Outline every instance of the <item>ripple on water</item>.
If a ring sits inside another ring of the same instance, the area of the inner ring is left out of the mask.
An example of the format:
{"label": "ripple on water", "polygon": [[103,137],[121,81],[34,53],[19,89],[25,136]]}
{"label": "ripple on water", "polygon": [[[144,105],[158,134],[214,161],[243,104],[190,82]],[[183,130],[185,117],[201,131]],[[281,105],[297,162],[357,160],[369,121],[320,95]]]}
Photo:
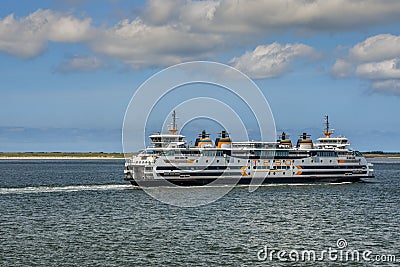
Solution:
{"label": "ripple on water", "polygon": [[[182,208],[165,205],[153,199],[141,190],[133,190],[115,174],[121,172],[121,164],[115,163],[104,166],[102,162],[88,165],[81,162],[70,165],[73,174],[61,175],[53,182],[48,177],[58,171],[68,174],[68,168],[48,163],[40,165],[41,170],[36,176],[32,173],[32,182],[23,178],[20,184],[14,180],[12,188],[0,188],[0,259],[4,266],[60,265],[153,266],[262,266],[270,265],[287,266],[280,262],[258,262],[257,251],[265,246],[278,249],[308,249],[323,250],[329,247],[336,248],[336,241],[343,237],[351,249],[370,249],[375,253],[391,253],[400,256],[398,248],[400,237],[398,229],[400,220],[399,164],[378,164],[374,166],[379,182],[372,184],[277,186],[262,187],[251,193],[245,188],[236,188],[221,199],[209,205],[193,208]],[[6,165],[0,164],[3,174],[13,172]],[[357,263],[340,263],[351,267]],[[313,266],[313,263],[301,263],[306,266]],[[14,173],[13,179],[21,175]]]}

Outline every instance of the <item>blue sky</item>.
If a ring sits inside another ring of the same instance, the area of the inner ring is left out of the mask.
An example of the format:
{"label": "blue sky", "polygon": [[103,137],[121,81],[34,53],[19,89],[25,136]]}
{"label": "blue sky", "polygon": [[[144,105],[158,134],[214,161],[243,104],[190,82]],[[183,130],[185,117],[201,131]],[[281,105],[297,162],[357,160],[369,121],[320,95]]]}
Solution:
{"label": "blue sky", "polygon": [[323,116],[328,113],[336,133],[349,137],[353,147],[364,151],[371,150],[400,151],[400,2],[396,0],[380,0],[240,1],[118,1],[61,0],[51,1],[13,1],[3,0],[0,5],[0,126],[0,151],[121,151],[121,129],[125,110],[136,88],[153,74],[173,64],[196,60],[209,60],[231,65],[251,77],[262,90],[271,107],[278,130],[288,131],[293,139],[305,129],[318,138],[323,125]]}

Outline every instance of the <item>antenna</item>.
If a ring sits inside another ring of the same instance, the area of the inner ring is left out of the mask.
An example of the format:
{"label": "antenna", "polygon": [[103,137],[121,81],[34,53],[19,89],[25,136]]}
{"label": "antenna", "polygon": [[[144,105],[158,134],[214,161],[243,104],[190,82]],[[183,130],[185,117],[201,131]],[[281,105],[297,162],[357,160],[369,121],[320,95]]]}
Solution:
{"label": "antenna", "polygon": [[329,138],[332,133],[333,135],[333,130],[330,130],[329,127],[329,119],[328,115],[326,115],[324,116],[325,120],[325,129],[323,133],[324,133],[325,137]]}
{"label": "antenna", "polygon": [[176,115],[176,111],[174,110],[173,109],[172,116],[173,121],[172,123],[172,127],[170,127],[169,126],[168,131],[170,131],[171,134],[176,134],[176,133],[178,130],[176,121],[177,119]]}
{"label": "antenna", "polygon": [[204,129],[201,134],[198,134],[199,137],[203,138],[207,138],[211,135],[209,133],[208,135]]}
{"label": "antenna", "polygon": [[303,133],[299,135],[302,140],[308,140],[306,139],[311,137],[311,135],[306,133],[307,132],[303,132]]}
{"label": "antenna", "polygon": [[229,133],[225,130],[220,131],[222,132],[216,133],[219,134],[221,138],[225,138],[229,137]]}
{"label": "antenna", "polygon": [[325,125],[326,127],[325,132],[329,132],[329,119],[328,115],[325,115]]}
{"label": "antenna", "polygon": [[279,136],[278,134],[278,138],[280,138],[282,140],[289,140],[287,138],[291,136],[283,131]]}

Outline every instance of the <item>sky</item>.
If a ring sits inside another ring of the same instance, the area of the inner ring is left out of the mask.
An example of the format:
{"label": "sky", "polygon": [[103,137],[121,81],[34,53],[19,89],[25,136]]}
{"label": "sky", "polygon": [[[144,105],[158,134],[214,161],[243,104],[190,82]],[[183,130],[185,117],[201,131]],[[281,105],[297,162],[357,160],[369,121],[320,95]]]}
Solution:
{"label": "sky", "polygon": [[189,61],[206,60],[222,63],[236,68],[251,78],[261,90],[270,105],[278,132],[285,130],[294,141],[301,132],[308,131],[314,139],[321,135],[324,115],[328,114],[335,133],[348,137],[353,148],[363,151],[400,151],[400,0],[307,0],[231,1],[227,0],[205,1],[176,0],[126,1],[118,0],[100,1],[82,0],[22,1],[1,0],[0,6],[0,151],[89,151],[122,152],[121,135],[124,115],[131,98],[139,86],[154,74],[172,65]]}

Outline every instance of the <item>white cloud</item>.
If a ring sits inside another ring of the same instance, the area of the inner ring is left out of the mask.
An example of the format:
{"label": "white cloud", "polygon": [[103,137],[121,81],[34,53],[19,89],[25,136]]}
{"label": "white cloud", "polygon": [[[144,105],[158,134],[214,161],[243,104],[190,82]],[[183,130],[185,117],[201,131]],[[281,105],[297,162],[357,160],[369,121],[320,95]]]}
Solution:
{"label": "white cloud", "polygon": [[349,50],[349,58],[354,61],[361,62],[382,61],[387,59],[391,59],[400,55],[400,36],[396,36],[389,34],[379,34],[366,39],[366,40],[357,44]]}
{"label": "white cloud", "polygon": [[46,45],[46,40],[37,33],[38,30],[34,27],[30,27],[30,25],[23,25],[27,23],[17,22],[12,14],[0,21],[0,51],[2,51],[16,56],[25,57],[32,57],[36,55],[45,49]]}
{"label": "white cloud", "polygon": [[220,51],[227,40],[220,35],[212,34],[192,33],[186,28],[181,25],[164,25],[158,26],[145,24],[141,19],[138,18],[132,21],[125,20],[111,28],[97,31],[96,36],[89,43],[90,47],[95,51],[118,59],[134,67],[161,66],[165,66],[178,63],[184,61],[197,59],[210,56]]}
{"label": "white cloud", "polygon": [[328,1],[324,0],[288,0],[284,1],[280,0],[266,0],[254,1],[238,0],[234,1],[228,0],[212,1],[187,1],[183,4],[179,0],[173,8],[167,8],[162,10],[169,10],[168,14],[162,17],[171,20],[179,20],[197,30],[210,31],[222,33],[230,32],[237,33],[247,33],[251,32],[260,33],[265,33],[279,31],[283,29],[292,29],[311,32],[320,31],[349,31],[355,29],[366,28],[372,25],[377,25],[399,21],[400,13],[400,2],[396,0],[332,0]]}
{"label": "white cloud", "polygon": [[[148,0],[138,17],[122,21],[110,26],[93,26],[90,18],[80,18],[67,13],[59,13],[49,10],[38,10],[25,17],[15,19],[12,14],[0,20],[0,51],[25,58],[34,57],[45,50],[49,41],[81,43],[88,46],[94,52],[108,56],[135,67],[164,66],[189,60],[205,59],[219,54],[220,52],[255,44],[259,37],[284,30],[296,33],[317,33],[321,31],[350,31],[354,29],[364,29],[372,26],[400,21],[400,1],[396,0],[289,0],[285,1],[277,0],[253,1],[207,0],[203,1],[185,0]],[[280,75],[290,63],[275,62],[265,54],[263,65],[276,64],[271,69],[271,75]],[[360,43],[359,47],[355,46],[349,53],[353,58],[365,58],[362,53],[370,54],[368,46]],[[392,59],[391,54],[399,47],[397,39],[392,41],[392,45],[386,48],[382,46],[382,51],[387,53],[385,60]],[[388,44],[389,36],[381,42]],[[261,71],[251,67],[256,74]],[[372,46],[377,47],[378,39]],[[340,72],[341,66],[335,66]]]}
{"label": "white cloud", "polygon": [[186,0],[148,0],[145,8],[142,15],[143,18],[146,18],[146,21],[152,24],[158,25],[165,24],[179,17],[180,8],[186,4]]}
{"label": "white cloud", "polygon": [[372,36],[350,48],[347,55],[345,57],[337,59],[331,70],[331,74],[337,78],[344,78],[354,76],[371,82],[371,87],[373,91],[382,93],[400,95],[400,89],[399,85],[400,81],[400,36],[397,36],[389,34],[379,34],[381,35]]}
{"label": "white cloud", "polygon": [[395,78],[400,79],[400,60],[398,59],[390,59],[392,60],[387,60],[379,62],[375,62],[360,64],[362,65],[357,66],[356,71],[356,73],[359,77],[367,79],[391,79]]}
{"label": "white cloud", "polygon": [[91,28],[91,19],[87,18],[83,20],[78,19],[70,15],[61,15],[47,10],[43,11],[46,22],[47,23],[49,40],[56,42],[79,42],[84,41],[90,38]]}
{"label": "white cloud", "polygon": [[54,69],[58,72],[64,73],[68,73],[80,71],[92,71],[100,68],[105,67],[105,65],[103,61],[97,57],[93,56],[87,56],[75,55],[66,62],[62,63]]}
{"label": "white cloud", "polygon": [[373,92],[375,92],[393,95],[399,95],[400,97],[400,80],[386,80],[382,81],[374,82],[371,87]]}
{"label": "white cloud", "polygon": [[[91,26],[91,18],[79,19],[71,15],[56,13],[49,10],[38,10],[25,17],[15,20],[13,13],[0,21],[0,51],[24,58],[28,58],[36,56],[45,50],[49,41],[56,42],[70,42],[87,44],[94,51],[111,57],[137,68],[152,66],[165,66],[185,61],[208,57],[217,54],[229,42],[229,38],[220,34],[191,32],[189,27],[182,24],[173,24],[169,23],[160,25],[146,24],[140,17],[133,20],[123,20],[114,26],[108,28]],[[70,69],[76,60],[60,67]],[[159,21],[167,19],[163,14],[155,15]],[[170,5],[177,2],[166,2]],[[152,1],[153,5],[158,1]]]}
{"label": "white cloud", "polygon": [[302,44],[291,44],[281,45],[277,43],[274,43],[269,45],[263,45],[256,47],[254,51],[248,52],[239,57],[234,57],[230,62],[231,65],[253,78],[259,79],[277,77],[282,75],[288,71],[296,58],[310,56],[313,54],[314,50],[312,47]]}
{"label": "white cloud", "polygon": [[79,42],[87,39],[90,29],[91,19],[85,19],[81,20],[69,15],[64,15],[47,10],[38,10],[26,17],[19,19],[15,19],[13,13],[1,20],[0,18],[0,51],[2,51],[17,56],[27,58],[36,56],[46,48],[48,41],[61,42]]}
{"label": "white cloud", "polygon": [[334,77],[339,78],[345,78],[350,76],[354,70],[354,66],[351,63],[344,59],[337,59],[331,70],[331,73]]}

